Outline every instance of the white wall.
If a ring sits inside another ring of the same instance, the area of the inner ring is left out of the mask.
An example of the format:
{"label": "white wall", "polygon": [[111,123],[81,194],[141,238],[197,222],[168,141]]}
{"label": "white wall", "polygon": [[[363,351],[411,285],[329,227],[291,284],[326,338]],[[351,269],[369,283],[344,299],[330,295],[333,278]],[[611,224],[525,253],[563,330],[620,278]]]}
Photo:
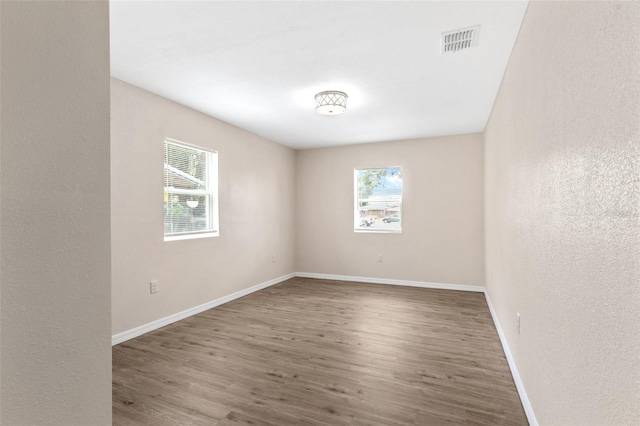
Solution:
{"label": "white wall", "polygon": [[109,18],[107,2],[3,2],[0,25],[1,37],[1,140],[0,177],[2,184],[0,196],[1,306],[0,330],[2,335],[0,399],[2,403],[0,423],[6,425],[103,425],[111,423],[110,273],[109,144]]}
{"label": "white wall", "polygon": [[[539,423],[546,425],[640,425],[640,334],[638,316],[640,309],[639,159],[640,149],[640,2],[530,2],[485,134],[487,287]],[[521,335],[516,334],[516,312],[521,313]]]}
{"label": "white wall", "polygon": [[[481,134],[466,135],[298,151],[296,165],[297,210],[296,239],[296,266],[299,272],[333,274],[480,286],[484,285],[483,184],[483,139]],[[353,227],[354,192],[353,169],[398,166],[403,166],[402,234],[383,234],[355,233]],[[383,254],[383,263],[377,262],[378,254]]]}
{"label": "white wall", "polygon": [[[112,78],[112,174],[112,304],[113,316],[112,333],[117,334],[283,275],[294,272],[294,186],[295,152],[290,149],[118,80]],[[212,238],[163,242],[163,145],[165,136],[218,151],[219,159],[220,237]],[[159,291],[151,296],[149,289],[149,280],[159,280]],[[272,263],[272,254],[276,254],[276,263]]]}

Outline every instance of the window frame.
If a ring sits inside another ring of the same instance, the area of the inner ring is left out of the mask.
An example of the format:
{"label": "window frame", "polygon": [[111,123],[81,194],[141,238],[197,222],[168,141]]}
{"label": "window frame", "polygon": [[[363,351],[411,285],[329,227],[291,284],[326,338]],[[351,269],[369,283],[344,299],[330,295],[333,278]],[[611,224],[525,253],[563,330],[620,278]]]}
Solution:
{"label": "window frame", "polygon": [[399,201],[399,211],[397,214],[399,218],[399,229],[378,229],[364,228],[360,226],[361,216],[360,218],[359,197],[359,191],[358,172],[362,171],[371,170],[394,169],[399,169],[402,176],[403,174],[403,167],[398,165],[398,166],[373,167],[359,168],[354,168],[354,207],[353,211],[354,219],[353,225],[355,233],[390,234],[402,234],[403,213],[404,183],[404,175],[402,178],[402,188]]}
{"label": "window frame", "polygon": [[[166,219],[166,213],[163,208],[163,239],[165,242],[183,240],[215,237],[219,237],[219,208],[218,185],[218,152],[213,150],[167,137],[165,137],[163,144],[163,200],[167,200],[170,194],[183,195],[194,195],[200,197],[205,197],[205,201],[207,205],[205,214],[207,226],[205,230],[173,233],[167,234],[164,227]],[[197,190],[182,189],[164,186],[166,182],[164,176],[167,165],[164,161],[164,156],[167,149],[167,144],[173,145],[188,149],[204,152],[206,155],[206,189],[202,190],[196,189]]]}

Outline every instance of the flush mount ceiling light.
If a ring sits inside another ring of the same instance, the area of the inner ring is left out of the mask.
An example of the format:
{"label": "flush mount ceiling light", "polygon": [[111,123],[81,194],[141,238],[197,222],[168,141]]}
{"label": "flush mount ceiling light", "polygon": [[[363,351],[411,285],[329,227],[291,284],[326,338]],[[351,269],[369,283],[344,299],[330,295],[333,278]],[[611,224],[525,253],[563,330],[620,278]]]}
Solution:
{"label": "flush mount ceiling light", "polygon": [[346,109],[348,96],[344,92],[336,91],[324,91],[315,95],[316,107],[317,112],[324,115],[335,115],[343,113]]}

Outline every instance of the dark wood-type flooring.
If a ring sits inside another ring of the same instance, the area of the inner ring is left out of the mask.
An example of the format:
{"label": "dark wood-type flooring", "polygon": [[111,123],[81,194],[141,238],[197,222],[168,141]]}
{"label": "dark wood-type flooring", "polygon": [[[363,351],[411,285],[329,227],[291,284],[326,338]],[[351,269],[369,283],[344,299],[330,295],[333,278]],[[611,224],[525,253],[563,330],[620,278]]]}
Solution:
{"label": "dark wood-type flooring", "polygon": [[113,424],[120,425],[420,425],[478,424],[487,425],[527,425],[526,419],[484,297],[477,293],[295,278],[113,347]]}

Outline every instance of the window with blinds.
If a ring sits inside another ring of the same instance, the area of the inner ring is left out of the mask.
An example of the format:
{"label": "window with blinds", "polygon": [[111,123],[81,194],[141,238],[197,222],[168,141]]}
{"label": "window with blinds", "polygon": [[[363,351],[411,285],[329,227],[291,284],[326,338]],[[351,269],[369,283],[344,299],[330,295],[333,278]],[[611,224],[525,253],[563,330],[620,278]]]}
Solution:
{"label": "window with blinds", "polygon": [[217,157],[217,153],[165,138],[164,148],[164,241],[213,236],[218,236]]}

